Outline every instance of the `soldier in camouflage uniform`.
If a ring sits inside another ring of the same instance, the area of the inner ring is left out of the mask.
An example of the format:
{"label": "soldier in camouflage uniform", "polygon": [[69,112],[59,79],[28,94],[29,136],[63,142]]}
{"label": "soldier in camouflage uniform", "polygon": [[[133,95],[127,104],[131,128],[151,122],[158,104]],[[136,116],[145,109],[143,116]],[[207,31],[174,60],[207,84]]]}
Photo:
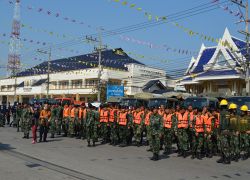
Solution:
{"label": "soldier in camouflage uniform", "polygon": [[55,137],[56,129],[56,123],[58,120],[58,115],[57,117],[58,113],[58,107],[57,109],[56,105],[53,105],[51,109],[51,118],[49,119],[50,131],[51,135],[50,138],[54,138]]}
{"label": "soldier in camouflage uniform", "polygon": [[216,162],[219,163],[230,164],[230,143],[229,126],[229,121],[230,115],[227,109],[228,103],[224,98],[220,103],[220,109],[221,107],[220,114],[220,122],[218,142],[218,148],[221,153],[221,158]]}
{"label": "soldier in camouflage uniform", "polygon": [[[16,116],[17,128],[17,132],[19,132],[20,126],[22,124],[21,120],[22,112],[22,105],[20,104],[18,104],[16,111]],[[21,130],[22,132],[22,129]]]}
{"label": "soldier in camouflage uniform", "polygon": [[174,123],[174,119],[172,118],[175,118],[172,114],[170,110],[171,109],[167,109],[166,108],[165,113],[163,116],[163,126],[164,142],[164,152],[163,154],[167,155],[171,153],[173,140],[174,132],[176,127]]}
{"label": "soldier in camouflage uniform", "polygon": [[232,104],[229,105],[230,116],[229,121],[230,142],[231,154],[231,160],[233,160],[237,162],[240,157],[239,140],[239,132],[238,130],[239,118],[236,114],[237,109],[237,105],[232,103]]}
{"label": "soldier in camouflage uniform", "polygon": [[4,115],[2,113],[1,104],[0,106],[0,127],[4,127]]}
{"label": "soldier in camouflage uniform", "polygon": [[23,126],[23,130],[24,134],[23,138],[29,139],[29,132],[31,128],[31,125],[32,121],[31,123],[32,114],[34,113],[32,107],[28,106],[30,105],[24,104],[24,108],[23,109],[21,118],[22,120]]}
{"label": "soldier in camouflage uniform", "polygon": [[243,153],[242,159],[245,160],[250,157],[250,117],[248,116],[247,115],[248,107],[245,105],[244,104],[241,108],[241,114],[239,118],[239,122],[238,129],[240,133],[240,148]]}
{"label": "soldier in camouflage uniform", "polygon": [[74,137],[75,133],[76,133],[75,128],[76,123],[78,120],[78,111],[79,111],[77,106],[76,105],[71,109],[70,116],[71,118],[69,122],[69,127],[68,131],[69,135],[71,138]]}
{"label": "soldier in camouflage uniform", "polygon": [[148,109],[146,109],[145,113],[145,117],[144,126],[146,134],[147,144],[149,147],[147,150],[148,151],[152,151],[152,142],[151,138],[150,123],[150,116],[152,115],[152,111]]}
{"label": "soldier in camouflage uniform", "polygon": [[111,139],[110,144],[113,145],[117,145],[118,143],[118,122],[117,124],[118,111],[117,107],[111,107],[109,111],[110,112],[109,117],[110,133],[110,141]]}
{"label": "soldier in camouflage uniform", "polygon": [[63,113],[63,107],[61,105],[57,105],[58,111],[57,109],[57,114],[56,129],[57,135],[61,135],[62,127]]}
{"label": "soldier in camouflage uniform", "polygon": [[150,128],[151,132],[152,146],[153,157],[150,159],[155,161],[159,160],[160,143],[160,139],[163,129],[163,124],[162,115],[161,117],[158,113],[158,109],[156,106],[153,111],[153,113],[150,117]]}
{"label": "soldier in camouflage uniform", "polygon": [[99,119],[98,114],[95,109],[95,107],[91,104],[89,102],[86,115],[86,136],[88,144],[88,147],[92,146],[90,145],[92,139],[93,146],[95,146],[95,142],[99,141],[98,140],[97,130],[98,120]]}
{"label": "soldier in camouflage uniform", "polygon": [[129,132],[130,125],[129,124],[129,114],[127,110],[123,107],[122,107],[120,111],[118,113],[117,120],[119,127],[119,128],[120,145],[118,146],[122,147],[125,147],[128,142]]}
{"label": "soldier in camouflage uniform", "polygon": [[144,108],[142,107],[140,108],[138,108],[133,114],[133,128],[134,136],[137,147],[140,147],[138,146],[142,145],[141,139],[143,127],[144,125]]}

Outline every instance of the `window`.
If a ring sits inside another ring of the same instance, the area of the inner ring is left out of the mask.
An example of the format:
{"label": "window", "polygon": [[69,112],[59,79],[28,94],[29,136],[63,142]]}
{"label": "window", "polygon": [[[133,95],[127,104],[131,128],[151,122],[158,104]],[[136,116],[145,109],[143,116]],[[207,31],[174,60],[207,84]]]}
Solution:
{"label": "window", "polygon": [[216,63],[216,65],[221,66],[227,66],[227,61],[222,53],[220,52],[218,55]]}

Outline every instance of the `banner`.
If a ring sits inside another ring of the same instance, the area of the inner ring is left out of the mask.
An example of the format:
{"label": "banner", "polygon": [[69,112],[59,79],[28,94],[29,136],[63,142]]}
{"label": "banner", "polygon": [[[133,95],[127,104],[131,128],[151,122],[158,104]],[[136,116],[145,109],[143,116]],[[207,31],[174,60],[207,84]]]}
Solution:
{"label": "banner", "polygon": [[107,85],[107,94],[106,92],[107,96],[107,100],[111,98],[109,97],[124,97],[124,86],[112,85]]}

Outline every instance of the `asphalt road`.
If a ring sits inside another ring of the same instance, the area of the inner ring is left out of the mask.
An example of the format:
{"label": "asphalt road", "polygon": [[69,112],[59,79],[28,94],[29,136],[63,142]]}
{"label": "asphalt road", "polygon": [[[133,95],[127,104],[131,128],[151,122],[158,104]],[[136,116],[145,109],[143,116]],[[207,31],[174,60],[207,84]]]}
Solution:
{"label": "asphalt road", "polygon": [[7,127],[5,128],[0,128],[0,179],[3,180],[27,180],[48,179],[52,180],[63,179],[83,179],[130,180],[164,180],[169,179],[173,180],[210,179],[214,180],[225,179],[241,179],[243,180],[250,179],[250,160],[244,161],[234,162],[230,165],[222,165],[216,163],[217,157],[210,159],[205,158],[202,160],[191,160],[190,157],[184,159],[176,156],[176,154],[172,154],[170,157],[162,156],[160,161],[154,162],[149,160],[152,154],[146,151],[146,147],[136,147],[132,146],[123,148],[97,144],[97,146],[89,148],[87,146],[86,141],[68,138],[58,137],[54,139],[49,139],[48,143],[31,144],[31,140],[22,139],[22,133],[17,133],[16,129]]}

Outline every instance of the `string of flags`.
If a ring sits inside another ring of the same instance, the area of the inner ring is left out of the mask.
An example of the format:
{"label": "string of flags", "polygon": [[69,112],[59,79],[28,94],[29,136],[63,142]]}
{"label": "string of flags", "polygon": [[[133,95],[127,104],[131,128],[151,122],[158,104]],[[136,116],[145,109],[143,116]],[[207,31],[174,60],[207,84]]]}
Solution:
{"label": "string of flags", "polygon": [[[151,13],[138,6],[137,5],[132,3],[128,3],[127,1],[123,0],[108,0],[108,2],[112,2],[119,3],[124,6],[135,9],[136,10],[139,12],[143,13],[149,21],[158,21],[162,20],[167,22],[168,21],[168,17],[166,16],[161,17],[156,15],[154,15]],[[178,28],[182,30],[190,36],[196,36],[205,41],[207,41],[219,43],[221,41],[217,38],[215,38],[208,35],[206,35],[203,33],[197,32],[182,25],[176,22],[171,22],[171,24]],[[218,2],[221,0],[217,0]]]}
{"label": "string of flags", "polygon": [[238,10],[236,11],[229,8],[229,6],[226,6],[220,5],[219,4],[220,0],[212,0],[211,3],[216,4],[219,6],[217,7],[219,7],[226,12],[227,12],[232,15],[236,17],[239,17],[241,20],[243,18],[243,14]]}
{"label": "string of flags", "polygon": [[173,48],[168,46],[169,45],[158,45],[154,43],[142,40],[136,39],[133,37],[126,36],[122,35],[120,35],[120,39],[128,42],[134,43],[136,44],[145,46],[152,49],[154,48],[155,49],[160,49],[168,52],[171,51],[175,53],[181,54],[192,55],[197,55],[198,53],[199,52],[195,52],[184,49]]}
{"label": "string of flags", "polygon": [[[88,24],[85,22],[66,16],[62,16],[64,15],[60,12],[52,12],[52,11],[42,7],[36,7],[28,5],[29,6],[22,7],[30,11],[34,11],[38,13],[48,15],[48,16],[58,18],[63,20],[63,21],[72,23],[82,25],[88,27],[86,28],[96,29],[98,28],[93,26],[89,24]],[[10,5],[14,5],[15,3],[14,1],[8,0],[8,2]]]}

